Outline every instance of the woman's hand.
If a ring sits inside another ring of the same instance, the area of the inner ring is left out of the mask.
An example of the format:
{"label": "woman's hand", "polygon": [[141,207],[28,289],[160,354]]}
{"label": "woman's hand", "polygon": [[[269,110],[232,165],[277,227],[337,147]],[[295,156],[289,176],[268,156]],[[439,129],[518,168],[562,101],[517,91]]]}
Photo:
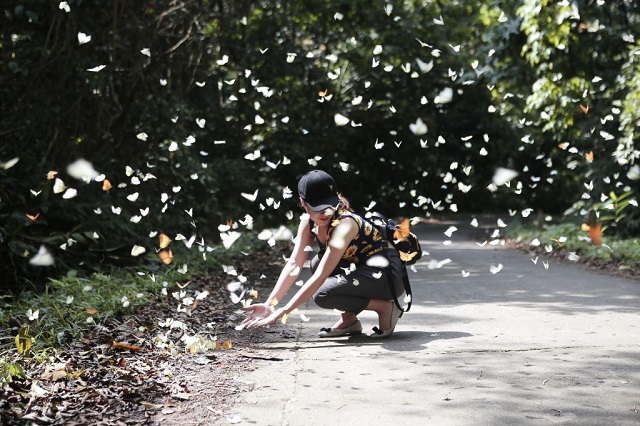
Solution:
{"label": "woman's hand", "polygon": [[[262,327],[273,323],[280,319],[285,315],[288,314],[287,309],[281,308],[271,312],[269,307],[267,306],[268,311],[264,317],[260,314],[256,315],[256,311],[248,318],[243,322],[244,325],[246,321],[246,328],[253,328]],[[254,316],[255,314],[255,319],[250,319]]]}
{"label": "woman's hand", "polygon": [[253,324],[267,317],[272,313],[270,304],[262,303],[248,306],[242,309],[251,313],[250,315],[244,319],[241,325],[245,327],[251,328],[254,326]]}

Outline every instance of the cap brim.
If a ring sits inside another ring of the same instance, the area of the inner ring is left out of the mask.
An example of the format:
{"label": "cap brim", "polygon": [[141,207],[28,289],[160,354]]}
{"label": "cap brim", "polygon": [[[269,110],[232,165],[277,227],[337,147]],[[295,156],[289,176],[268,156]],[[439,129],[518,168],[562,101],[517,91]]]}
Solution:
{"label": "cap brim", "polygon": [[320,200],[312,202],[305,200],[305,202],[310,209],[315,212],[319,212],[324,210],[328,208],[335,208],[339,203],[339,198],[336,194],[334,196]]}

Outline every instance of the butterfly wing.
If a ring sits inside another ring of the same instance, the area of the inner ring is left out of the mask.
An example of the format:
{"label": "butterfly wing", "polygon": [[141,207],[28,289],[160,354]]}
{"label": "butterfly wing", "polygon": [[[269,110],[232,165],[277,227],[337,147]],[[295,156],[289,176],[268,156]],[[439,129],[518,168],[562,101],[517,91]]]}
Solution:
{"label": "butterfly wing", "polygon": [[173,255],[172,254],[171,250],[161,250],[158,254],[163,263],[167,264],[167,265],[171,263]]}
{"label": "butterfly wing", "polygon": [[590,226],[589,231],[589,236],[593,243],[597,246],[601,246],[602,244],[602,223],[597,223],[596,225],[592,226]]}
{"label": "butterfly wing", "polygon": [[404,219],[398,226],[393,235],[394,241],[401,242],[405,242],[410,234],[410,220],[408,219]]}
{"label": "butterfly wing", "polygon": [[398,251],[400,256],[400,259],[404,262],[408,262],[412,260],[417,254],[417,252],[406,253],[402,251]]}
{"label": "butterfly wing", "polygon": [[169,244],[172,241],[170,237],[163,233],[159,235],[159,245],[161,249],[165,249]]}

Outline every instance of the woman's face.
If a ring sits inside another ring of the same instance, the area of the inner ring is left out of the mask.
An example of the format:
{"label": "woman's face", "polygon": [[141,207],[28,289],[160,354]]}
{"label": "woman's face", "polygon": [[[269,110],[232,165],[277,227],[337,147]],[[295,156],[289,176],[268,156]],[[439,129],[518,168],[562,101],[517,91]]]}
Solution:
{"label": "woman's face", "polygon": [[328,208],[324,210],[317,212],[313,211],[302,199],[301,204],[306,212],[310,217],[312,221],[320,226],[328,225],[332,219],[336,210],[333,208]]}

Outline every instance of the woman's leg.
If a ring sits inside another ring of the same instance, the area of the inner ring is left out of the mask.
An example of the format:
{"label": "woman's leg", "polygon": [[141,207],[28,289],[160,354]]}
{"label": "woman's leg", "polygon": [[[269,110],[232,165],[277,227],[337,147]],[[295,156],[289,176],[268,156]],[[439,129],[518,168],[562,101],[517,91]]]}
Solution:
{"label": "woman's leg", "polygon": [[[379,317],[379,328],[383,330],[388,329],[391,323],[392,303],[393,296],[390,289],[389,280],[393,280],[396,291],[396,295],[400,296],[403,292],[402,275],[404,271],[404,266],[395,250],[390,250],[389,255],[391,262],[391,267],[383,270],[365,265],[359,267],[349,274],[343,274],[330,276],[314,296],[314,301],[322,308],[339,310],[343,312],[341,319],[337,321],[332,328],[345,328],[354,324],[357,320],[357,315],[364,310],[370,310],[376,312]],[[391,276],[387,275],[390,270]]]}

